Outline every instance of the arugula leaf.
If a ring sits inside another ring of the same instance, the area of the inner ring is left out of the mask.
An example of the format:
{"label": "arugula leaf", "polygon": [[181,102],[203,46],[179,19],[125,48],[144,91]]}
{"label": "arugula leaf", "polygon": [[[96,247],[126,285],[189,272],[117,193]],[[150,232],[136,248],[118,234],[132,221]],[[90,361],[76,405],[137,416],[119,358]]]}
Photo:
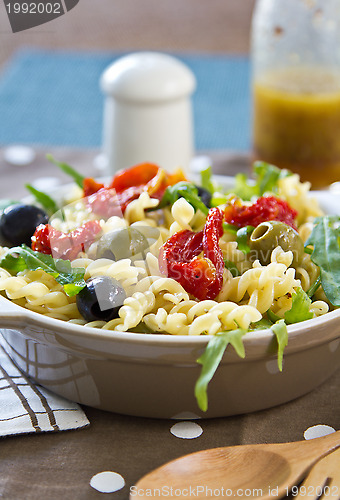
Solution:
{"label": "arugula leaf", "polygon": [[312,301],[311,300],[306,293],[302,288],[298,288],[295,293],[292,294],[292,304],[291,309],[285,312],[284,317],[286,323],[289,324],[297,323],[303,321],[313,318],[313,313],[309,312],[310,305]]}
{"label": "arugula leaf", "polygon": [[185,198],[196,210],[200,210],[206,215],[208,215],[209,210],[207,206],[203,203],[201,199],[198,195],[198,191],[196,186],[192,183],[184,181],[181,181],[171,186],[168,186],[159,204],[152,210],[163,208],[169,205],[173,205],[177,199],[181,197]]}
{"label": "arugula leaf", "polygon": [[308,297],[312,298],[315,293],[320,286],[321,286],[321,279],[320,274],[315,281],[310,287],[307,291],[306,294],[307,292]]}
{"label": "arugula leaf", "polygon": [[57,166],[65,173],[73,178],[77,185],[81,188],[83,188],[83,184],[85,177],[79,173],[69,165],[65,163],[55,160],[53,156],[50,154],[46,154],[46,158]]}
{"label": "arugula leaf", "polygon": [[66,295],[73,296],[80,292],[86,285],[84,278],[85,269],[81,268],[72,268],[70,261],[61,259],[53,259],[52,256],[31,250],[28,246],[23,245],[20,247],[13,247],[4,255],[0,261],[0,266],[8,271],[12,274],[16,274],[21,271],[28,269],[33,271],[41,269],[55,278],[57,282],[63,285]]}
{"label": "arugula leaf", "polygon": [[269,308],[266,313],[269,320],[273,323],[275,323],[281,319],[283,318],[281,318],[272,311]]}
{"label": "arugula leaf", "polygon": [[128,329],[129,332],[138,333],[144,333],[151,334],[155,332],[142,322],[141,322],[136,326]]}
{"label": "arugula leaf", "polygon": [[271,326],[271,329],[275,335],[277,340],[278,346],[278,366],[280,371],[282,371],[283,367],[283,356],[284,348],[287,346],[288,342],[288,335],[287,326],[284,320],[282,319],[281,319]]}
{"label": "arugula leaf", "polygon": [[224,231],[229,232],[236,235],[236,234],[239,229],[238,227],[228,223],[223,222],[223,227]]}
{"label": "arugula leaf", "polygon": [[247,331],[242,329],[235,330],[217,333],[209,342],[202,356],[196,361],[203,366],[199,377],[195,385],[195,396],[199,407],[202,411],[206,411],[208,407],[207,388],[209,383],[216,371],[226,349],[229,343],[232,345],[237,353],[241,358],[245,358],[245,353],[242,338]]}
{"label": "arugula leaf", "polygon": [[253,168],[255,182],[251,182],[244,173],[240,173],[235,176],[235,186],[231,191],[243,200],[251,200],[253,196],[259,197],[268,192],[272,192],[276,193],[278,190],[278,184],[279,180],[293,174],[288,170],[279,168],[265,162],[259,161],[254,163]]}
{"label": "arugula leaf", "polygon": [[244,253],[246,254],[250,252],[250,248],[248,244],[248,235],[251,234],[254,229],[254,227],[250,225],[241,228],[237,231],[236,236],[236,241],[238,245],[238,249]]}
{"label": "arugula leaf", "polygon": [[201,186],[206,189],[212,194],[214,194],[215,189],[214,188],[212,180],[212,168],[210,165],[209,167],[203,170],[202,169],[200,173],[201,175]]}
{"label": "arugula leaf", "polygon": [[262,318],[262,319],[250,325],[249,330],[252,331],[258,330],[269,329],[272,327],[273,323],[273,322],[268,319],[264,318]]}
{"label": "arugula leaf", "polygon": [[267,312],[268,319],[274,323],[271,328],[276,337],[278,345],[278,366],[280,371],[282,371],[283,359],[283,352],[288,342],[287,324],[291,324],[296,323],[310,319],[314,316],[309,310],[311,300],[302,288],[298,288],[295,293],[292,294],[292,305],[290,309],[284,313],[284,319],[279,318],[275,313],[269,309]]}
{"label": "arugula leaf", "polygon": [[237,196],[243,200],[250,200],[254,196],[258,196],[258,187],[256,184],[250,183],[247,175],[243,173],[240,173],[235,175],[235,184],[232,190],[228,191],[233,193]]}
{"label": "arugula leaf", "polygon": [[25,184],[25,186],[35,197],[37,201],[46,211],[50,216],[56,213],[59,209],[55,201],[47,194],[39,190],[38,190],[31,185],[29,184]]}
{"label": "arugula leaf", "polygon": [[273,165],[260,161],[255,162],[253,167],[256,178],[256,183],[258,187],[259,196],[261,196],[266,192],[277,192],[278,188],[278,181],[283,178],[292,175],[291,171],[284,169],[280,169]]}
{"label": "arugula leaf", "polygon": [[223,204],[227,203],[228,199],[230,199],[230,195],[223,195],[223,194],[219,192],[215,192],[214,195],[211,200],[211,206],[213,207],[217,207]]}
{"label": "arugula leaf", "polygon": [[[292,324],[307,320],[313,318],[313,313],[310,312],[309,307],[310,309],[311,300],[301,287],[297,288],[295,293],[292,294],[292,304],[290,309],[284,313],[284,319],[287,324]],[[272,311],[269,309],[267,312],[268,319],[274,323],[282,319]]]}
{"label": "arugula leaf", "polygon": [[236,277],[240,275],[240,272],[237,267],[235,263],[226,259],[225,261],[224,259],[224,264],[227,270],[228,269],[230,271],[233,277]]}
{"label": "arugula leaf", "polygon": [[311,255],[311,259],[320,269],[321,283],[324,291],[329,301],[335,306],[340,306],[340,246],[339,242],[340,238],[340,216],[336,215],[330,215],[326,216],[315,218],[315,225],[310,236],[306,242],[306,246],[313,245],[313,250]]}

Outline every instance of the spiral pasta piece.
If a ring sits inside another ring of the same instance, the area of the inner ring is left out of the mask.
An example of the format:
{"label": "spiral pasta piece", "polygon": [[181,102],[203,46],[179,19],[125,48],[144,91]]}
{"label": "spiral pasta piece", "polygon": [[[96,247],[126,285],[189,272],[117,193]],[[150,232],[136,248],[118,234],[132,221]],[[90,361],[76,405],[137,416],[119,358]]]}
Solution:
{"label": "spiral pasta piece", "polygon": [[209,300],[198,303],[194,301],[185,301],[175,306],[168,312],[161,307],[156,313],[151,313],[146,315],[143,320],[148,327],[156,331],[169,333],[175,335],[195,335],[208,334],[213,335],[220,331],[227,330],[232,330],[239,327],[247,329],[251,323],[255,322],[260,320],[262,316],[260,312],[251,306],[244,306],[229,302],[217,303],[216,301]]}
{"label": "spiral pasta piece", "polygon": [[155,304],[155,296],[151,291],[143,292],[136,292],[130,297],[126,298],[123,305],[119,311],[119,318],[110,321],[102,327],[109,330],[114,329],[120,331],[126,331],[131,328],[136,327],[141,321],[144,315],[151,311]]}
{"label": "spiral pasta piece", "polygon": [[85,268],[85,280],[86,280],[92,277],[103,276],[108,276],[118,280],[122,285],[125,288],[137,283],[139,276],[145,274],[145,269],[132,265],[131,260],[129,259],[123,259],[116,261],[111,261],[113,260],[103,258],[94,260],[93,259],[82,259],[77,259],[73,262],[73,266],[76,267],[80,266]]}
{"label": "spiral pasta piece", "polygon": [[147,192],[143,192],[138,198],[130,202],[127,206],[124,215],[124,217],[128,224],[131,224],[138,221],[144,221],[144,222],[148,220],[145,214],[145,210],[149,208],[154,208],[159,204],[159,200],[150,197]]}
{"label": "spiral pasta piece", "polygon": [[217,300],[221,301],[230,300],[237,303],[244,302],[258,309],[262,314],[268,310],[272,305],[274,300],[288,293],[292,293],[295,287],[300,286],[300,281],[295,279],[295,269],[289,268],[283,263],[272,262],[267,266],[262,266],[258,261],[254,261],[253,268],[246,271],[240,276],[231,279],[224,284]]}
{"label": "spiral pasta piece", "polygon": [[173,205],[171,211],[172,217],[173,215],[174,221],[170,227],[170,236],[177,232],[183,230],[187,230],[185,229],[191,230],[190,222],[193,218],[195,214],[195,211],[191,204],[190,204],[181,196]]}
{"label": "spiral pasta piece", "polygon": [[40,298],[49,293],[49,289],[45,284],[38,282],[28,282],[24,277],[20,276],[12,276],[5,270],[0,268],[0,291],[5,291],[8,298],[11,299],[17,299],[21,298],[30,299],[35,299]]}
{"label": "spiral pasta piece", "polygon": [[297,219],[298,227],[304,222],[311,220],[318,216],[322,215],[322,211],[319,206],[317,200],[309,195],[311,184],[308,182],[301,183],[298,173],[279,179],[278,186],[278,195],[287,201],[290,206],[298,212]]}

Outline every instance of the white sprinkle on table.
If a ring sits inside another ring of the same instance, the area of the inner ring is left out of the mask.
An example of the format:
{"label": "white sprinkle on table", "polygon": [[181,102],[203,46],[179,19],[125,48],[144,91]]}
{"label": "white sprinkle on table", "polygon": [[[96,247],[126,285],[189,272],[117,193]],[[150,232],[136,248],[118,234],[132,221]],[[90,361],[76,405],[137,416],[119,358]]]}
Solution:
{"label": "white sprinkle on table", "polygon": [[308,428],[306,430],[304,433],[304,437],[307,441],[308,440],[324,436],[332,433],[336,430],[332,427],[327,425],[319,424],[320,425],[315,425]]}
{"label": "white sprinkle on table", "polygon": [[203,432],[203,430],[201,426],[194,422],[186,421],[182,422],[179,422],[175,424],[171,427],[170,432],[176,437],[184,439],[193,439],[199,437]]}
{"label": "white sprinkle on table", "polygon": [[93,476],[90,481],[90,486],[100,492],[105,493],[112,493],[121,489],[125,486],[125,481],[123,477],[119,474],[115,472],[109,471],[104,471],[99,473],[98,473]]}

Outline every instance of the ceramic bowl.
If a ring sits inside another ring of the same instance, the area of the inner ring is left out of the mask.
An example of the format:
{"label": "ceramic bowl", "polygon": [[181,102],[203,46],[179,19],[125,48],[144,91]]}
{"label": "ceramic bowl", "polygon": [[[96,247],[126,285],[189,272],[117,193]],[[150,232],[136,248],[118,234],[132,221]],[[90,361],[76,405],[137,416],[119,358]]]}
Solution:
{"label": "ceramic bowl", "polygon": [[[228,347],[208,389],[209,407],[206,413],[199,411],[194,395],[194,387],[201,368],[195,361],[203,352],[209,340],[209,336],[193,337],[104,331],[72,324],[40,315],[16,305],[0,296],[0,321],[3,346],[18,367],[37,383],[58,394],[76,402],[114,412],[130,415],[159,418],[200,418],[222,417],[256,411],[282,404],[307,393],[326,381],[340,366],[340,309],[317,318],[289,326],[289,342],[285,350],[283,371],[279,372],[277,365],[276,342],[270,330],[257,331],[244,335],[244,342],[246,355],[244,359],[239,358],[232,347]],[[339,202],[335,196],[325,192],[317,195],[327,212],[340,213]]]}

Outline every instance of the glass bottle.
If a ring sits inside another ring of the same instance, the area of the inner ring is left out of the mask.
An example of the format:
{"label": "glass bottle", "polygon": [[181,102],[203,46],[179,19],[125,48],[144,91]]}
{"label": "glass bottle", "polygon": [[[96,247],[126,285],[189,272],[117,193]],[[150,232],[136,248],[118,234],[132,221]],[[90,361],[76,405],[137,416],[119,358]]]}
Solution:
{"label": "glass bottle", "polygon": [[252,25],[253,101],[253,143],[254,159],[263,160],[298,173],[303,181],[311,181],[313,188],[320,188],[340,180],[340,0],[258,0],[254,12]]}

